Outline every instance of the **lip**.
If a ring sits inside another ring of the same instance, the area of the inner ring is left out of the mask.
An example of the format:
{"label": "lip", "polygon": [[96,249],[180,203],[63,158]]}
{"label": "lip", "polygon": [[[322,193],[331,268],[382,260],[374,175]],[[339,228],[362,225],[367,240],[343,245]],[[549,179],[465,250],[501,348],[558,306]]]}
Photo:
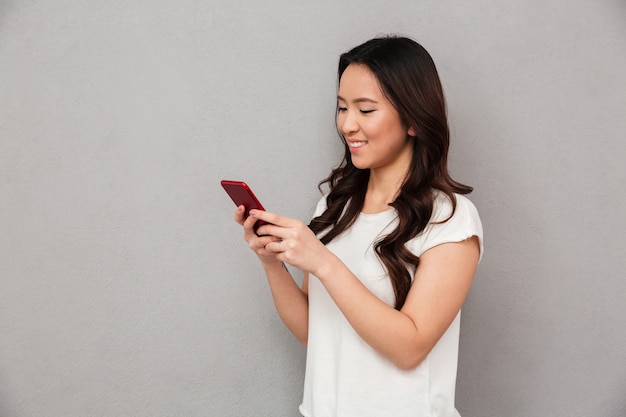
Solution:
{"label": "lip", "polygon": [[346,140],[347,144],[350,150],[350,152],[356,152],[366,146],[368,142],[363,140]]}

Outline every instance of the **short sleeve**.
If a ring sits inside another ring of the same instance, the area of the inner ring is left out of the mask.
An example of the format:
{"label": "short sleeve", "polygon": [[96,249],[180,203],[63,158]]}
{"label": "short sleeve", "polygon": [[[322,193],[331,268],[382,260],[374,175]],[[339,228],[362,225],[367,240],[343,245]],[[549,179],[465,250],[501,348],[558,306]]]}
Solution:
{"label": "short sleeve", "polygon": [[[444,243],[460,242],[474,236],[478,236],[480,253],[479,262],[482,257],[484,248],[483,243],[483,230],[481,221],[477,210],[473,203],[466,197],[462,195],[456,195],[456,208],[451,218],[450,215],[452,211],[452,203],[445,194],[440,193],[435,200],[435,203],[430,221],[422,233],[406,243],[409,250],[420,257],[426,250]],[[447,221],[439,223],[447,219]]]}

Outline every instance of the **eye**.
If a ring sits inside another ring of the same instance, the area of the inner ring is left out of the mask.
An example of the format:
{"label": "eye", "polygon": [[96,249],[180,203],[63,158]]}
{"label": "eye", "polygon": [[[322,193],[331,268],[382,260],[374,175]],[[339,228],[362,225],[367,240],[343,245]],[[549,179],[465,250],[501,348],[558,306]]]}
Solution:
{"label": "eye", "polygon": [[345,107],[337,106],[337,112],[339,113],[347,111],[347,108]]}
{"label": "eye", "polygon": [[376,110],[361,110],[359,111],[363,114],[369,114],[374,112]]}

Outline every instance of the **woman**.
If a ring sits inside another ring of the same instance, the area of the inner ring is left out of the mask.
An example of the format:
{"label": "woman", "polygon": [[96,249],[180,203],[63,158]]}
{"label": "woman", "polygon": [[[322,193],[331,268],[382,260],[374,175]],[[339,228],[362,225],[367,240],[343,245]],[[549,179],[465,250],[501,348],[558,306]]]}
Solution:
{"label": "woman", "polygon": [[[449,136],[443,92],[434,63],[424,48],[408,38],[386,37],[371,40],[340,56],[336,124],[345,146],[345,158],[325,181],[331,190],[320,202],[310,225],[274,213],[252,210],[246,219],[243,206],[236,209],[235,220],[243,225],[245,240],[259,258],[267,276],[277,311],[288,328],[308,349],[302,415],[315,417],[458,416],[454,404],[460,313],[482,253],[482,227],[476,209],[464,195],[473,189],[452,180],[447,169]],[[301,289],[295,282],[283,262],[298,268],[305,272]],[[254,223],[261,220],[270,223],[253,232]]]}

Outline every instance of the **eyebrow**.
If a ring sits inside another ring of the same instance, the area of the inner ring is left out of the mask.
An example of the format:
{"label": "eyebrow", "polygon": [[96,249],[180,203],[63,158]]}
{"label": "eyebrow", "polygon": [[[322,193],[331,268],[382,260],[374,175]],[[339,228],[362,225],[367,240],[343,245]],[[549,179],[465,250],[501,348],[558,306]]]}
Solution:
{"label": "eyebrow", "polygon": [[[352,101],[352,102],[357,103],[372,103],[376,104],[379,103],[375,100],[370,98],[364,97],[360,97],[362,98],[357,98],[353,100]],[[347,102],[347,100],[342,97],[338,95],[336,99],[344,102]]]}

